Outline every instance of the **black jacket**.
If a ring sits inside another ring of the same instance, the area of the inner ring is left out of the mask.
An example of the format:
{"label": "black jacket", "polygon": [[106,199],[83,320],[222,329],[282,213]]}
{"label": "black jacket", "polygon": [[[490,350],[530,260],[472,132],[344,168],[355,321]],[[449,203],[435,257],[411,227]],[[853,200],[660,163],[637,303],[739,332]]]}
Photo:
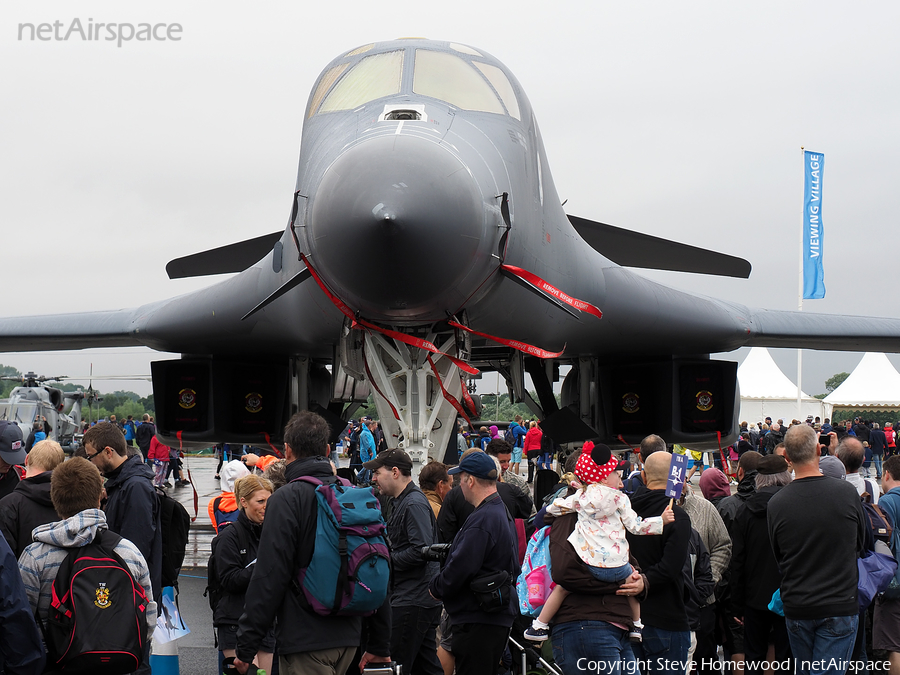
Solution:
{"label": "black jacket", "polygon": [[0,530],[18,559],[24,550],[32,541],[31,533],[36,526],[60,520],[50,498],[50,488],[51,472],[47,471],[32,477],[21,480],[12,493],[0,500]]}
{"label": "black jacket", "polygon": [[428,593],[428,584],[439,571],[440,565],[436,562],[426,562],[421,553],[421,547],[437,543],[435,516],[428,499],[414,483],[410,482],[400,495],[394,498],[387,524],[393,574],[391,600],[392,607],[407,606],[434,607],[440,604]]}
{"label": "black jacket", "polygon": [[[642,621],[648,625],[674,631],[690,631],[685,606],[683,567],[687,557],[691,528],[690,517],[677,503],[673,508],[676,520],[664,528],[662,536],[638,536],[626,533],[632,554],[637,560],[648,582],[648,594],[641,607]],[[643,518],[659,516],[670,502],[663,489],[651,490],[641,485],[631,498],[632,509]]]}
{"label": "black jacket", "polygon": [[[288,654],[343,647],[356,647],[360,645],[363,620],[359,617],[327,617],[318,615],[308,607],[301,593],[292,586],[299,568],[307,566],[314,554],[317,517],[315,487],[305,482],[290,482],[304,474],[325,480],[333,478],[331,463],[323,455],[295,460],[286,466],[285,474],[288,484],[276,491],[267,502],[265,522],[259,544],[260,553],[245,598],[244,613],[240,618],[236,652],[240,659],[249,663],[258,651],[262,639],[277,617],[276,636],[279,654]],[[384,656],[390,655],[390,606],[388,597],[383,608],[368,620],[368,643],[362,647],[374,655]]]}
{"label": "black jacket", "polygon": [[[445,609],[454,624],[480,623],[510,627],[518,613],[518,605],[515,583],[519,570],[515,529],[503,502],[496,492],[488,497],[473,511],[455,537],[443,569],[430,583],[430,591],[436,597],[443,600]],[[469,584],[479,576],[506,570],[510,576],[508,610],[495,613],[486,613],[481,610]]]}
{"label": "black jacket", "polygon": [[115,471],[108,475],[106,485],[107,501],[104,507],[109,529],[132,542],[140,551],[149,567],[154,598],[158,602],[162,592],[161,584],[162,574],[162,544],[159,503],[153,484],[154,472],[144,463],[138,454],[130,457]]}
{"label": "black jacket", "polygon": [[[476,509],[464,499],[461,488],[457,484],[444,498],[437,521],[439,540],[444,543],[452,542],[454,537],[464,524],[467,517]],[[510,515],[514,519],[527,519],[531,516],[532,503],[531,498],[515,485],[498,481],[497,490]]]}
{"label": "black jacket", "polygon": [[149,422],[142,422],[135,431],[135,439],[137,444],[141,451],[145,456],[149,450],[151,441],[156,432],[155,425]]}
{"label": "black jacket", "polygon": [[775,558],[783,574],[780,589],[786,617],[792,619],[816,619],[839,616],[851,616],[859,613],[857,602],[857,557],[863,549],[867,531],[866,518],[856,489],[849,483],[822,475],[794,480],[769,501],[767,517],[768,529]]}
{"label": "black jacket", "polygon": [[746,474],[739,484],[736,493],[719,501],[716,505],[716,507],[730,535],[733,537],[732,530],[735,518],[740,508],[756,491],[756,481],[757,471],[751,471]]}
{"label": "black jacket", "polygon": [[730,565],[730,595],[732,611],[735,616],[744,617],[744,607],[760,610],[766,609],[775,590],[779,588],[781,583],[781,574],[776,563],[769,538],[767,523],[767,511],[769,500],[782,489],[782,485],[765,488],[751,495],[737,513],[731,531],[733,546],[732,557]]}
{"label": "black jacket", "polygon": [[685,605],[691,630],[696,631],[700,629],[701,619],[700,612],[702,607],[706,606],[708,598],[713,594],[715,589],[710,562],[710,555],[698,531],[692,528],[688,552],[684,567]]}
{"label": "black jacket", "polygon": [[775,447],[784,441],[784,432],[781,430],[776,431],[770,430],[764,438],[764,454],[772,455],[774,452]]}
{"label": "black jacket", "polygon": [[16,560],[8,545],[0,539],[0,618],[0,673],[42,673],[45,662],[45,654],[40,634],[32,613]]}
{"label": "black jacket", "polygon": [[245,597],[255,566],[250,562],[256,561],[262,525],[251,522],[244,512],[240,510],[237,521],[230,527],[223,528],[217,539],[214,552],[217,576],[224,592],[214,612],[214,626],[237,625],[244,610]]}
{"label": "black jacket", "polygon": [[885,432],[879,429],[872,429],[869,433],[869,442],[871,449],[873,455],[883,455],[887,448],[888,447]]}

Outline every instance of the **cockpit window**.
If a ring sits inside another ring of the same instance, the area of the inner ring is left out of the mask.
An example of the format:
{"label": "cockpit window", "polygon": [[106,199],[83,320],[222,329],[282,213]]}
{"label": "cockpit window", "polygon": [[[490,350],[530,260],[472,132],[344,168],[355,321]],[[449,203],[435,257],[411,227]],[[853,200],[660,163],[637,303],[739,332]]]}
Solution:
{"label": "cockpit window", "polygon": [[326,112],[352,109],[372,100],[400,92],[403,51],[399,50],[374,55],[363,58],[340,80],[325,100],[318,112]]}
{"label": "cockpit window", "polygon": [[472,62],[485,76],[500,96],[510,115],[517,119],[521,119],[517,100],[511,84],[503,71],[495,66],[478,62]]}
{"label": "cockpit window", "polygon": [[347,68],[349,64],[345,63],[336,66],[328,70],[322,77],[315,91],[310,104],[308,118],[314,114],[325,95],[333,84]]}
{"label": "cockpit window", "polygon": [[455,50],[459,52],[478,57],[482,57],[482,54],[472,48],[465,45],[460,44],[456,43],[450,43],[450,47]]}
{"label": "cockpit window", "polygon": [[471,65],[459,57],[449,53],[416,49],[413,89],[415,93],[439,99],[465,110],[480,111],[501,114],[505,114],[503,107],[497,97],[486,82]]}
{"label": "cockpit window", "polygon": [[374,42],[366,45],[359,47],[347,53],[344,57],[349,57],[358,55],[366,52],[370,50],[374,47]]}

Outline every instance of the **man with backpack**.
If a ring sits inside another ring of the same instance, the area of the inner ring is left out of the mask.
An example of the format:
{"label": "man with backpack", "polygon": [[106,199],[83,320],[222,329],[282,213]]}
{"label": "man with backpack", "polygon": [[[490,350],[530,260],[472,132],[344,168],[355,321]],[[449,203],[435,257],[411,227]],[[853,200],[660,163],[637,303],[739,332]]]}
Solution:
{"label": "man with backpack", "polygon": [[[103,673],[102,658],[125,658],[139,672],[149,673],[148,629],[156,625],[157,606],[153,599],[149,570],[143,556],[133,543],[108,529],[106,516],[100,507],[103,482],[99,472],[88,460],[76,456],[53,470],[51,481],[51,499],[62,521],[39,526],[33,533],[34,542],[25,549],[19,561],[19,568],[31,608],[45,625],[49,655],[48,666],[53,669],[80,663],[84,668],[92,664],[91,653],[99,659],[89,672]],[[71,583],[75,571],[82,582],[78,584]],[[103,563],[102,569],[90,564],[98,559]],[[107,423],[123,439],[114,425]]]}
{"label": "man with backpack", "polygon": [[158,603],[162,592],[162,531],[160,523],[159,499],[153,486],[154,473],[137,454],[128,458],[124,436],[115,424],[108,422],[99,422],[85,432],[83,439],[85,458],[97,467],[107,480],[105,484],[107,499],[104,509],[110,529],[133,543],[140,551],[149,567],[154,598]]}
{"label": "man with backpack", "polygon": [[312,478],[316,482],[331,483],[336,481],[327,453],[331,430],[323,418],[311,411],[301,411],[291,418],[284,431],[285,476],[288,482],[268,499],[257,562],[246,596],[246,602],[238,630],[235,666],[240,674],[246,672],[267,631],[277,617],[276,637],[281,675],[322,674],[344,674],[354,661],[357,647],[363,649],[362,663],[390,661],[389,601],[386,594],[380,610],[367,620],[367,643],[361,646],[363,617],[318,613],[298,586],[299,572],[304,569],[303,584],[307,583],[313,558],[325,558],[328,551],[316,551],[318,515],[316,486],[303,479]]}

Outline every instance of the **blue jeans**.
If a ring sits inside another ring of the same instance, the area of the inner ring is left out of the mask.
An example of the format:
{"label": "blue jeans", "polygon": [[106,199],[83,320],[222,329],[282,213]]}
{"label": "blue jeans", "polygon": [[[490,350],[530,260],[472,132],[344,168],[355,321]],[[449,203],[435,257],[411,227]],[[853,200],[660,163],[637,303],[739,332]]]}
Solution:
{"label": "blue jeans", "polygon": [[551,633],[554,659],[565,675],[583,675],[587,673],[601,673],[605,675],[641,675],[628,638],[628,632],[602,621],[579,621],[553,625]]}
{"label": "blue jeans", "polygon": [[645,625],[642,631],[643,635],[642,642],[635,645],[635,653],[645,667],[641,670],[642,675],[650,675],[654,673],[666,673],[674,675],[685,675],[687,655],[690,644],[690,631],[672,631]]}
{"label": "blue jeans", "polygon": [[876,478],[880,478],[882,475],[882,459],[883,455],[879,454],[873,454],[873,459],[875,464],[876,474]]}
{"label": "blue jeans", "polygon": [[[829,617],[821,619],[794,619],[786,618],[786,627],[796,665],[796,675],[804,675],[832,673],[842,675],[846,670],[841,664],[849,661],[853,650],[858,624],[858,615],[849,616]],[[828,663],[834,658],[835,664]]]}
{"label": "blue jeans", "polygon": [[631,575],[633,568],[629,563],[625,563],[623,566],[611,568],[597,567],[588,565],[589,570],[594,577],[600,581],[610,583],[614,583],[623,581]]}

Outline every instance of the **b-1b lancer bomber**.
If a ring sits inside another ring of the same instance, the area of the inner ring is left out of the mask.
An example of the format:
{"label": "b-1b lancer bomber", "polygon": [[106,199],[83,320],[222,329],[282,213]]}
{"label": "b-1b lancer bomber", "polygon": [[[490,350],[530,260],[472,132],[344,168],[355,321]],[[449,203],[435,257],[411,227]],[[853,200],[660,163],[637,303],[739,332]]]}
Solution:
{"label": "b-1b lancer bomber", "polygon": [[[152,366],[159,433],[171,442],[276,442],[291,411],[312,408],[339,426],[373,392],[390,444],[404,448],[418,461],[444,454],[458,415],[471,415],[476,407],[466,385],[481,369],[500,372],[514,396],[546,420],[567,418],[586,425],[608,443],[636,442],[650,431],[697,448],[734,440],[738,399],[735,362],[709,360],[709,355],[748,346],[900,351],[900,321],[751,309],[732,302],[692,295],[650,281],[626,268],[651,268],[747,277],[751,266],[744,260],[565,214],[555,188],[535,115],[518,81],[504,65],[483,50],[449,42],[414,39],[367,44],[341,55],[328,64],[313,87],[305,112],[297,180],[286,229],[173,260],[167,267],[170,278],[237,273],[206,289],[128,310],[0,319],[0,349],[12,351],[142,345],[184,355],[181,360],[156,362]],[[551,387],[561,364],[569,365],[558,406]],[[537,401],[525,390],[525,373],[532,377]]]}

